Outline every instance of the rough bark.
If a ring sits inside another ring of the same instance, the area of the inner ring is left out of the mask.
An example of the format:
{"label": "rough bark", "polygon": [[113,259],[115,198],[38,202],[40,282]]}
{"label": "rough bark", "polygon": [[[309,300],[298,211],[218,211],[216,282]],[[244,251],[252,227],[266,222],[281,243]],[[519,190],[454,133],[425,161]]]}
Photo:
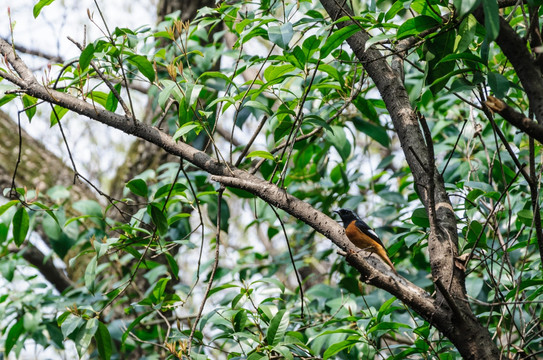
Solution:
{"label": "rough bark", "polygon": [[[532,55],[529,51],[525,41],[516,32],[505,19],[500,16],[500,30],[496,42],[509,60],[514,68],[529,100],[530,107],[534,114],[539,124],[543,124],[543,80],[540,68],[536,64]],[[473,13],[477,20],[484,25],[484,12],[481,7]]]}
{"label": "rough bark", "polygon": [[517,111],[499,99],[489,96],[486,104],[491,110],[501,115],[505,120],[525,133],[538,141],[543,144],[543,126],[532,120],[526,117],[521,113]]}
{"label": "rough bark", "polygon": [[0,74],[29,94],[42,100],[63,106],[80,114],[145,140],[158,146],[173,155],[181,157],[214,176],[212,179],[227,185],[247,190],[271,204],[284,210],[296,218],[306,223],[325,236],[331,239],[336,245],[350,254],[347,259],[360,272],[367,283],[386,290],[403,301],[441,330],[440,324],[446,324],[446,308],[440,306],[438,302],[422,289],[402,278],[391,276],[384,265],[373,259],[365,259],[356,253],[356,249],[346,237],[342,225],[315,209],[310,205],[290,195],[275,185],[261,179],[242,170],[236,169],[224,163],[218,162],[205,153],[181,142],[177,143],[170,136],[151,126],[95,107],[91,104],[67,94],[58,92],[44,87],[37,82],[21,60],[13,54],[10,46],[0,39],[0,52],[17,72],[19,76],[5,73]]}
{"label": "rough bark", "polygon": [[[364,258],[356,253],[356,249],[345,237],[343,228],[335,221],[304,202],[290,195],[276,186],[243,171],[217,161],[206,154],[184,143],[177,143],[167,134],[149,125],[95,107],[78,98],[46,88],[39,84],[25,65],[13,52],[10,45],[0,40],[0,52],[17,73],[0,73],[5,78],[32,96],[67,108],[78,113],[154,144],[171,154],[182,158],[213,175],[212,179],[227,185],[249,191],[267,202],[284,210],[329,238],[342,249],[348,252],[347,259],[360,273],[364,281],[389,292],[405,303],[448,337],[466,359],[494,359],[499,357],[498,351],[487,330],[479,324],[466,302],[456,300],[465,298],[463,273],[454,267],[454,257],[457,253],[456,220],[441,178],[435,169],[427,147],[416,116],[410,104],[402,83],[378,51],[371,49],[364,52],[364,45],[369,36],[363,30],[350,38],[349,43],[374,81],[382,95],[397,131],[407,160],[410,165],[422,199],[433,221],[429,243],[433,278],[439,290],[437,300],[423,290],[404,279],[391,275],[384,266],[376,260]],[[334,0],[321,0],[333,19],[345,15]],[[350,22],[343,22],[338,26],[345,26]]]}
{"label": "rough bark", "polygon": [[[407,93],[398,73],[391,68],[382,54],[373,48],[365,49],[365,43],[371,36],[362,29],[347,40],[349,45],[374,82],[386,105],[406,158],[412,172],[420,194],[429,216],[431,225],[428,246],[433,280],[438,288],[438,304],[445,318],[443,322],[429,321],[444,333],[456,346],[465,359],[495,359],[499,357],[499,352],[488,331],[476,319],[466,301],[466,293],[463,272],[454,265],[454,260],[458,253],[458,241],[455,215],[442,179],[434,165],[433,152],[428,146]],[[322,4],[333,20],[346,16],[353,17],[353,11],[334,0],[321,0]],[[351,25],[354,21],[344,21],[337,24],[339,28]],[[424,314],[418,313],[425,318]]]}

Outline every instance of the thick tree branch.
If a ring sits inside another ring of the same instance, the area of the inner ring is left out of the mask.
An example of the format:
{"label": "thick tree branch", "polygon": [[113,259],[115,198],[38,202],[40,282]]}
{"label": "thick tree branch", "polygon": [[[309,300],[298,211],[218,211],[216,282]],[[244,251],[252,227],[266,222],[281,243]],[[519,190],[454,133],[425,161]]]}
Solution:
{"label": "thick tree branch", "polygon": [[[347,40],[349,44],[377,87],[388,109],[407,161],[410,166],[423,201],[427,209],[430,204],[427,188],[429,187],[428,171],[432,171],[434,175],[435,201],[439,229],[432,229],[432,232],[445,232],[448,236],[441,236],[434,242],[430,242],[429,246],[432,268],[432,274],[434,278],[441,278],[447,287],[455,269],[449,255],[457,253],[457,236],[455,215],[445,190],[443,180],[435,169],[429,169],[428,150],[415,113],[410,103],[408,95],[400,78],[388,64],[385,57],[373,47],[365,50],[365,43],[371,37],[363,29]],[[344,16],[352,16],[351,10],[347,8],[340,8],[336,0],[320,0],[334,20]],[[454,296],[462,296],[463,282],[461,274],[457,273],[455,277],[456,285],[456,290],[453,290]],[[352,21],[344,21],[337,24],[340,28],[351,25]]]}
{"label": "thick tree branch", "polygon": [[362,281],[389,292],[398,298],[420,314],[427,320],[433,322],[439,319],[436,325],[439,329],[439,323],[446,324],[446,313],[436,305],[436,301],[427,292],[403,278],[393,276],[392,272],[386,265],[375,258],[364,259],[364,255],[359,254],[358,249],[346,238],[344,228],[334,220],[318,211],[310,205],[289,194],[275,185],[241,171],[237,171],[236,176],[211,176],[211,179],[224,185],[245,190],[258,196],[269,204],[282,209],[304,222],[334,242],[338,247],[347,252],[347,261],[360,272]]}
{"label": "thick tree branch", "polygon": [[543,144],[543,126],[531,120],[502,101],[490,95],[485,103],[492,111],[493,111],[499,114],[508,122],[539,142]]}
{"label": "thick tree branch", "polygon": [[43,253],[35,247],[29,244],[23,249],[22,254],[23,258],[38,269],[39,272],[61,293],[73,285],[72,281],[65,275],[62,269],[58,269],[54,264],[52,258],[46,259]]}
{"label": "thick tree branch", "polygon": [[[466,295],[463,272],[454,265],[454,259],[458,254],[458,240],[456,218],[445,188],[443,179],[434,167],[430,168],[431,160],[427,158],[429,153],[415,113],[411,106],[407,92],[398,73],[394,71],[380,52],[373,47],[366,50],[365,45],[371,36],[359,25],[361,29],[347,40],[353,51],[377,87],[390,115],[407,161],[410,167],[422,201],[427,209],[430,205],[429,190],[433,182],[437,224],[431,227],[428,245],[433,279],[440,279],[451,297],[465,299]],[[461,302],[457,303],[459,310],[454,313],[448,306],[443,294],[438,290],[438,302],[447,314],[447,320],[443,322],[430,321],[431,324],[439,328],[456,346],[465,359],[495,359],[499,357],[498,350],[487,329],[482,326],[473,315],[470,308]],[[346,16],[352,20],[336,23],[339,28],[355,24],[352,10],[344,6],[345,2],[337,0],[320,0],[333,21]],[[463,316],[457,316],[458,311],[462,312]]]}
{"label": "thick tree branch", "polygon": [[[351,254],[357,250],[351,242],[347,240],[342,226],[310,205],[290,195],[275,185],[261,179],[244,171],[232,168],[215,160],[203,152],[181,142],[177,143],[168,135],[151,126],[138,122],[134,122],[123,116],[100,109],[82,100],[64,93],[58,92],[40,85],[26,68],[23,62],[12,51],[11,47],[0,39],[0,52],[16,70],[24,81],[25,86],[22,90],[35,97],[64,107],[157,145],[171,154],[182,158],[213,175],[213,179],[219,181],[225,185],[241,188],[249,191],[272,205],[282,209],[297,218],[303,221],[325,236],[331,239],[337,246]],[[425,291],[403,279],[386,275],[373,267],[359,255],[354,254],[348,257],[349,262],[359,270],[363,276],[364,281],[389,291],[421,314],[426,320],[435,319],[445,320],[445,314],[436,304],[435,299],[431,298]]]}
{"label": "thick tree branch", "polygon": [[[543,124],[543,81],[540,68],[535,64],[533,55],[529,52],[525,42],[509,24],[506,20],[500,17],[500,30],[496,42],[509,60],[514,68],[523,87],[527,95],[530,106],[539,124]],[[473,14],[479,22],[484,24],[484,12],[481,6]]]}

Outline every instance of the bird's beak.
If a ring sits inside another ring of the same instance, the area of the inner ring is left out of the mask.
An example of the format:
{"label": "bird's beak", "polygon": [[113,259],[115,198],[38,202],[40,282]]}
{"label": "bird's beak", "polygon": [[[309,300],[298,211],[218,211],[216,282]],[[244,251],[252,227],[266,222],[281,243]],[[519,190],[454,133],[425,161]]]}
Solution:
{"label": "bird's beak", "polygon": [[339,216],[339,210],[333,210],[333,212],[338,214]]}

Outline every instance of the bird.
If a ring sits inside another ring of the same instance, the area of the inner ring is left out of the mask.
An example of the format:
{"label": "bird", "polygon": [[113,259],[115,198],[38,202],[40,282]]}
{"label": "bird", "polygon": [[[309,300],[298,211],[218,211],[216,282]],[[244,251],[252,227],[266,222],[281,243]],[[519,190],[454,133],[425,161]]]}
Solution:
{"label": "bird", "polygon": [[377,254],[383,261],[389,265],[395,274],[398,274],[387,254],[384,245],[377,235],[357,214],[350,210],[346,209],[333,210],[340,216],[344,226],[346,235],[351,242],[360,249]]}

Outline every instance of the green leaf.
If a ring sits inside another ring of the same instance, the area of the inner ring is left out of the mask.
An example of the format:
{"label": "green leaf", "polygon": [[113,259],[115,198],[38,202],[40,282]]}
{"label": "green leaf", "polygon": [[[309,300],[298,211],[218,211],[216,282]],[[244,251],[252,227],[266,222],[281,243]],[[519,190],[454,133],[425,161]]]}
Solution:
{"label": "green leaf", "polygon": [[486,63],[478,56],[474,54],[467,52],[463,52],[465,53],[461,53],[449,54],[439,60],[438,64],[449,61],[458,60],[464,60],[481,63],[481,64],[486,65]]}
{"label": "green leaf", "polygon": [[92,339],[97,331],[99,322],[97,318],[92,318],[87,320],[85,326],[79,330],[76,337],[75,342],[78,346],[76,348],[80,357],[82,357],[85,352],[90,345]]}
{"label": "green leaf", "polygon": [[397,330],[401,328],[409,328],[411,327],[407,325],[402,323],[395,322],[391,322],[381,321],[383,322],[379,322],[374,326],[367,330],[367,334],[372,333],[378,331],[384,331],[388,333],[392,330]]}
{"label": "green leaf", "polygon": [[364,133],[383,146],[387,148],[390,144],[390,140],[386,131],[383,127],[364,120],[359,117],[353,117],[353,123],[356,129]]}
{"label": "green leaf", "polygon": [[86,268],[84,275],[84,279],[86,288],[92,293],[94,293],[95,287],[96,272],[97,266],[97,257],[93,256],[89,262]]}
{"label": "green leaf", "polygon": [[270,115],[272,114],[272,110],[267,106],[261,102],[259,101],[250,100],[246,102],[245,101],[244,107],[249,107],[260,110]]}
{"label": "green leaf", "polygon": [[152,83],[155,79],[155,72],[153,66],[149,60],[145,57],[140,55],[133,55],[127,58],[128,62],[129,62],[137,67],[140,72]]}
{"label": "green leaf", "polygon": [[12,231],[14,240],[17,246],[21,246],[25,239],[29,229],[29,216],[25,208],[21,206],[16,212],[13,217],[12,224],[13,222],[13,227]]}
{"label": "green leaf", "polygon": [[278,311],[271,321],[267,334],[267,340],[268,344],[274,346],[278,344],[282,340],[284,336],[289,323],[289,314],[285,309]]}
{"label": "green leaf", "polygon": [[17,342],[18,339],[23,332],[24,328],[24,319],[20,318],[10,329],[8,332],[7,337],[4,344],[5,348],[5,354],[7,358],[10,352]]}
{"label": "green leaf", "polygon": [[[285,289],[285,287],[284,283],[279,280],[275,278],[270,277],[266,277],[261,279],[260,279],[253,282],[253,284],[262,283],[268,285],[267,289],[268,288],[270,287],[270,283],[278,287],[281,291],[281,293],[284,293]],[[269,238],[271,239],[273,236]]]}
{"label": "green leaf", "polygon": [[96,201],[92,200],[81,200],[72,204],[72,207],[79,212],[84,215],[89,215],[95,217],[101,218],[103,217],[102,210],[101,206]]}
{"label": "green leaf", "polygon": [[343,127],[337,126],[331,126],[332,131],[326,131],[326,135],[330,142],[336,149],[344,161],[346,161],[350,155],[351,151],[351,143],[347,140],[345,132]]}
{"label": "green leaf", "polygon": [[58,123],[69,110],[66,108],[55,105],[50,115],[50,126],[52,127]]}
{"label": "green leaf", "polygon": [[333,32],[333,34],[327,38],[325,43],[322,47],[320,51],[320,59],[323,59],[329,55],[332,51],[338,47],[347,39],[357,32],[362,30],[360,26],[356,24],[351,24]]}
{"label": "green leaf", "polygon": [[427,63],[425,74],[425,84],[430,86],[432,94],[437,94],[447,83],[449,79],[455,75],[453,71],[455,67],[455,62],[446,62],[440,63],[441,59],[452,53],[454,47],[455,35],[453,31],[446,32],[443,32],[436,36],[426,42],[426,46],[427,50],[425,56]]}
{"label": "green leaf", "polygon": [[88,67],[94,55],[95,49],[94,45],[95,44],[91,43],[87,45],[87,46],[82,52],[79,59],[79,64],[81,71],[85,71]]}
{"label": "green leaf", "polygon": [[108,329],[106,325],[99,321],[97,332],[96,330],[95,337],[96,345],[100,358],[104,360],[110,360],[113,351],[112,344],[112,340]]}
{"label": "green leaf", "polygon": [[324,360],[326,360],[335,355],[342,350],[350,348],[360,341],[357,340],[345,340],[333,344],[326,349],[323,356]]}
{"label": "green leaf", "polygon": [[194,129],[197,128],[201,128],[201,125],[195,122],[190,122],[180,127],[175,133],[172,140],[176,141],[181,137],[188,133]]}
{"label": "green leaf", "polygon": [[61,325],[61,330],[64,337],[65,338],[66,338],[72,334],[79,326],[83,324],[84,320],[80,317],[69,313],[67,317],[64,320]]}
{"label": "green leaf", "polygon": [[506,77],[498,73],[489,70],[488,75],[488,83],[495,97],[503,99],[510,88],[510,84]]}
{"label": "green leaf", "polygon": [[398,12],[402,10],[406,9],[405,5],[410,3],[402,1],[401,1],[395,1],[386,13],[385,16],[385,21],[388,21],[395,17]]}
{"label": "green leaf", "polygon": [[6,203],[1,206],[0,207],[0,215],[1,215],[11,207],[20,202],[17,200],[12,200]]}
{"label": "green leaf", "polygon": [[461,23],[458,29],[458,34],[455,40],[455,52],[461,53],[466,51],[469,47],[473,40],[474,39],[477,25],[477,21],[473,15],[469,14]]}
{"label": "green leaf", "polygon": [[185,196],[185,191],[187,188],[186,186],[180,183],[176,183],[174,184],[173,185],[173,190],[172,188],[172,184],[168,184],[164,185],[157,190],[154,196],[154,199],[158,199],[162,197],[170,195],[169,196],[171,197],[179,195]]}
{"label": "green leaf", "polygon": [[[482,0],[453,0],[454,7],[460,17],[464,16],[464,15],[472,12],[479,5]],[[490,1],[488,0],[483,0],[484,1]],[[495,0],[490,0],[493,1]]]}
{"label": "green leaf", "polygon": [[135,326],[136,326],[146,317],[150,314],[156,310],[150,310],[146,312],[137,317],[134,321],[132,321],[123,334],[121,343],[124,345],[127,338],[128,338],[129,334]]}
{"label": "green leaf", "polygon": [[157,304],[163,301],[164,299],[164,292],[168,283],[170,279],[169,277],[164,277],[159,280],[156,284],[151,293],[149,297],[153,303],[153,304]]}
{"label": "green leaf", "polygon": [[[107,96],[107,97],[105,105],[106,110],[113,112],[115,112],[117,108],[119,100],[118,99],[113,92],[112,90]],[[114,85],[114,88],[120,96],[121,93],[121,89],[122,89],[121,83],[117,83],[119,84]]]}
{"label": "green leaf", "polygon": [[101,105],[105,108],[107,107],[108,96],[109,95],[104,92],[95,90],[89,93],[88,96],[93,101]]}
{"label": "green leaf", "polygon": [[36,108],[35,104],[37,103],[37,99],[31,96],[25,94],[22,98],[23,103],[25,110],[26,108],[25,112],[30,122],[34,116],[36,112]]}
{"label": "green leaf", "polygon": [[519,211],[518,210],[517,215],[518,219],[525,225],[531,227],[534,221],[534,218],[532,210],[528,209],[523,209]]}
{"label": "green leaf", "polygon": [[147,185],[145,181],[141,179],[133,179],[126,184],[126,186],[130,191],[136,195],[147,198],[148,193],[148,189]]}
{"label": "green leaf", "polygon": [[303,123],[304,125],[309,124],[313,124],[317,126],[315,127],[321,127],[331,132],[333,132],[333,130],[329,124],[321,118],[315,115],[311,115],[304,116]]}
{"label": "green leaf", "polygon": [[246,157],[249,158],[256,157],[263,158],[271,160],[274,160],[274,158],[272,154],[267,151],[263,151],[259,150],[261,151],[253,151],[249,153]]}
{"label": "green leaf", "polygon": [[54,2],[56,0],[40,0],[33,8],[33,14],[34,18],[38,18],[37,17],[40,13],[43,7],[47,6]]}
{"label": "green leaf", "polygon": [[311,35],[311,36],[304,40],[302,47],[305,55],[306,59],[310,59],[313,54],[317,51],[321,43],[321,39],[316,37],[315,35]]}
{"label": "green leaf", "polygon": [[[178,264],[176,260],[170,253],[166,252],[165,251],[164,256],[165,256],[170,268],[171,272],[175,279],[178,279],[179,273],[179,268]],[[169,219],[169,224],[171,224],[171,219]],[[180,214],[183,215],[189,215],[187,214]]]}
{"label": "green leaf", "polygon": [[486,34],[485,39],[489,42],[494,40],[498,36],[500,25],[500,20],[499,9],[497,1],[493,0],[483,0],[483,5],[485,24]]}
{"label": "green leaf", "polygon": [[163,235],[167,233],[169,227],[168,224],[167,220],[163,212],[159,209],[157,204],[151,204],[147,206],[150,212],[153,223],[156,225],[157,229],[161,235]]}
{"label": "green leaf", "polygon": [[290,349],[286,346],[282,344],[280,344],[278,345],[273,347],[272,350],[273,351],[277,352],[282,355],[282,359],[289,360],[293,360],[294,358],[292,353]]}
{"label": "green leaf", "polygon": [[439,22],[431,16],[421,15],[416,17],[408,19],[398,28],[397,33],[397,40],[411,36],[417,35],[422,32],[435,26],[439,25]]}
{"label": "green leaf", "polygon": [[429,219],[425,208],[418,208],[413,211],[411,218],[413,224],[426,228],[430,227],[429,226]]}
{"label": "green leaf", "polygon": [[210,290],[209,295],[210,296],[216,293],[226,289],[233,288],[239,288],[240,286],[235,284],[227,283],[213,288],[213,289]]}
{"label": "green leaf", "polygon": [[478,238],[479,238],[479,242],[477,243],[477,247],[482,248],[486,248],[486,236],[483,232],[483,225],[479,222],[473,219],[466,228],[467,228],[467,232],[465,236],[470,246],[468,247],[474,247]]}
{"label": "green leaf", "polygon": [[62,333],[60,327],[53,321],[46,321],[45,324],[48,333],[53,345],[55,345],[57,348],[62,349],[63,347],[63,341],[64,341]]}
{"label": "green leaf", "polygon": [[287,49],[290,41],[293,36],[293,27],[292,23],[288,22],[280,26],[270,26],[268,30],[268,37],[271,42],[277,45],[283,49]]}
{"label": "green leaf", "polygon": [[236,314],[233,319],[233,325],[236,332],[240,332],[244,330],[245,326],[248,321],[248,317],[245,309],[240,309]]}
{"label": "green leaf", "polygon": [[8,103],[12,100],[16,98],[18,96],[14,94],[5,94],[0,100],[0,107]]}

